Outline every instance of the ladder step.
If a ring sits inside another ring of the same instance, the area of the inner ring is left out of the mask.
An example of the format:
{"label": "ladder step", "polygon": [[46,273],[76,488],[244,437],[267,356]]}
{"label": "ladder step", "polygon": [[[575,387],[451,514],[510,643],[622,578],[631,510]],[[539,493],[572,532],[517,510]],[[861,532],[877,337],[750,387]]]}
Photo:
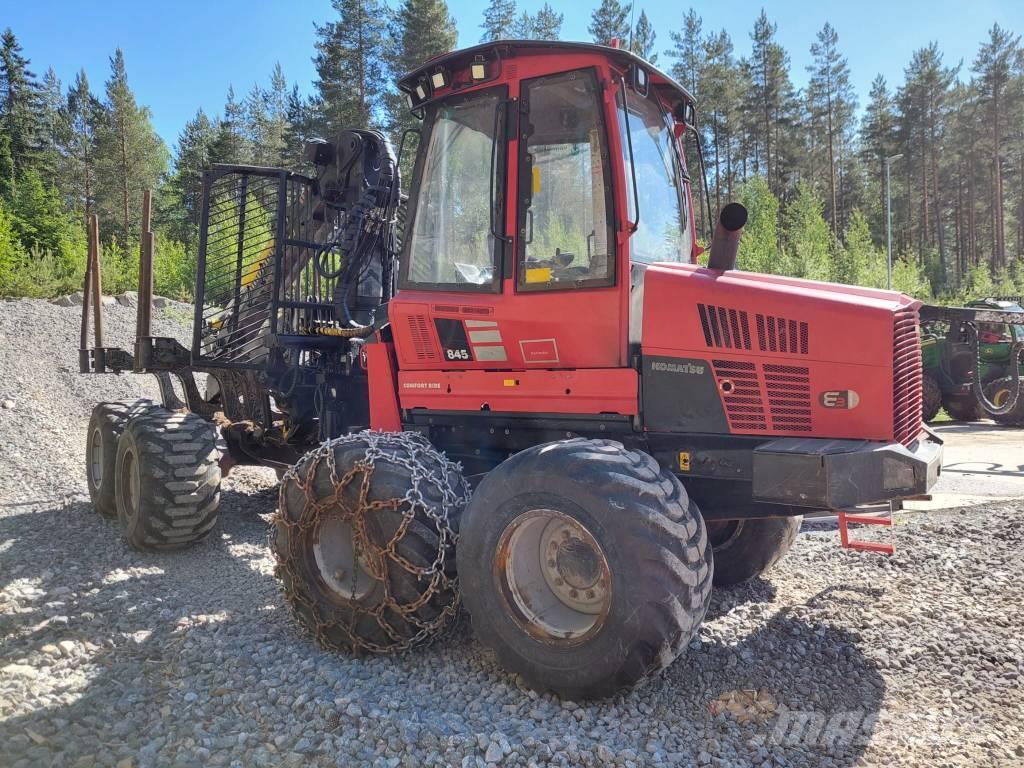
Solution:
{"label": "ladder step", "polygon": [[868,525],[875,525],[892,526],[892,521],[891,517],[875,517],[858,515],[842,514],[847,523],[856,523]]}
{"label": "ladder step", "polygon": [[846,545],[846,548],[867,551],[877,552],[890,555],[894,554],[894,545],[890,544],[853,540],[849,540]]}

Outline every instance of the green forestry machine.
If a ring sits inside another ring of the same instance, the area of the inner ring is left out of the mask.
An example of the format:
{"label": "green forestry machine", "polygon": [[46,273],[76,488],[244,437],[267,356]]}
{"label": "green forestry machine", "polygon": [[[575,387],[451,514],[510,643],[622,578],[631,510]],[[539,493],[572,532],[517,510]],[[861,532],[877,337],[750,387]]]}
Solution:
{"label": "green forestry machine", "polygon": [[973,300],[963,308],[935,309],[934,320],[922,319],[922,359],[925,378],[923,389],[923,417],[926,422],[933,421],[942,407],[954,421],[975,421],[988,417],[1000,424],[1010,426],[1024,426],[1024,404],[1018,372],[1024,346],[1024,325],[1007,322],[1007,316],[1024,317],[1019,298]]}

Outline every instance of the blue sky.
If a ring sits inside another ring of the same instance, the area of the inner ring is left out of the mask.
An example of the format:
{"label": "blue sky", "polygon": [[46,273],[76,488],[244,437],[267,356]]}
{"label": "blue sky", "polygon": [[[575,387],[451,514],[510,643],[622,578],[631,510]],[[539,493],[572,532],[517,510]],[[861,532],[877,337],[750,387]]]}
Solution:
{"label": "blue sky", "polygon": [[[100,91],[109,71],[108,58],[118,45],[125,51],[130,82],[140,101],[151,108],[157,130],[172,147],[182,127],[201,105],[210,115],[220,112],[229,83],[243,94],[256,82],[266,82],[275,62],[280,60],[287,78],[308,92],[312,78],[313,23],[333,17],[329,0],[180,0],[161,3],[109,0],[97,4],[71,0],[0,0],[0,27],[11,26],[40,76],[51,65],[66,84],[84,67],[95,90]],[[763,2],[770,18],[778,25],[778,39],[791,55],[793,79],[802,86],[814,36],[827,19],[835,26],[852,71],[853,83],[862,102],[876,73],[885,75],[891,86],[899,83],[912,51],[936,39],[949,64],[964,60],[966,72],[993,21],[1016,32],[1024,32],[1024,0],[857,0],[809,2]],[[734,0],[694,1],[649,0],[636,4],[646,10],[657,33],[656,48],[661,52],[670,45],[668,30],[680,29],[682,17],[691,4],[703,18],[705,30],[727,28],[740,55],[750,51],[749,31],[763,3]],[[565,14],[564,39],[588,40],[589,13],[599,0],[552,0],[552,5]],[[478,43],[483,3],[451,0],[450,9],[458,22],[462,46]],[[520,8],[534,12],[544,0],[520,0]],[[662,53],[659,65],[670,63]]]}

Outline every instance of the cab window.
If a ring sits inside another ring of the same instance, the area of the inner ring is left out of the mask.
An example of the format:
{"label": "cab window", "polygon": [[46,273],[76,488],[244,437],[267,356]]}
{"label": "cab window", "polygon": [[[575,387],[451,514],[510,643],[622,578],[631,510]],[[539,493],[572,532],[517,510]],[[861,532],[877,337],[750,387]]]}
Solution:
{"label": "cab window", "polygon": [[607,140],[596,78],[592,70],[581,70],[525,81],[522,86],[523,114],[521,124],[526,140],[521,142],[519,172],[520,205],[519,214],[519,253],[516,282],[523,291],[610,285],[614,279],[614,263],[609,171]]}
{"label": "cab window", "polygon": [[422,288],[438,288],[460,290],[497,290],[496,254],[500,244],[491,232],[491,201],[502,199],[501,179],[499,171],[503,154],[502,142],[494,142],[502,94],[497,88],[430,108],[425,118],[426,146],[414,175],[415,205],[409,232],[402,284]]}
{"label": "cab window", "polygon": [[[625,97],[628,111],[623,103],[624,95],[621,89],[617,96],[619,125],[625,174],[627,182],[628,218],[639,225],[630,239],[630,261],[643,263],[664,262],[689,262],[692,249],[689,225],[686,215],[684,179],[678,157],[671,119],[654,95],[645,97],[627,87]],[[639,213],[632,192],[632,174],[626,130],[632,143],[632,159],[635,167]]]}

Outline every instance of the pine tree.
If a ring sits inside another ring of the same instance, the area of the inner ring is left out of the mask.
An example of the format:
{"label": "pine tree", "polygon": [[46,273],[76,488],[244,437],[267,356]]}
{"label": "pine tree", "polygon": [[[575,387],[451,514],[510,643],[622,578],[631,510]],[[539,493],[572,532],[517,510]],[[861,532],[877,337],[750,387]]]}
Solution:
{"label": "pine tree", "polygon": [[549,3],[545,2],[541,9],[537,12],[533,19],[533,39],[542,40],[559,40],[564,19],[564,15],[555,11]]}
{"label": "pine tree", "polygon": [[[456,48],[458,35],[455,20],[451,17],[446,0],[405,0],[391,21],[389,38],[392,42],[388,51],[391,64],[391,80],[397,80],[430,59]],[[406,100],[401,94],[390,92],[387,98],[388,126],[397,152],[404,131],[417,125],[418,121],[410,114]],[[409,173],[416,148],[415,139],[408,139],[403,150],[403,171]]]}
{"label": "pine tree", "polygon": [[[945,67],[936,42],[914,52],[906,73],[906,81],[898,93],[900,140],[905,156],[901,163],[905,176],[907,209],[903,213],[903,221],[908,221],[916,237],[919,263],[923,266],[930,266],[937,283],[944,284],[947,272],[946,233],[939,164],[945,121],[949,107],[950,90],[960,67]],[[911,207],[916,208],[916,215],[912,215]]]}
{"label": "pine tree", "polygon": [[40,89],[34,74],[29,68],[30,61],[22,55],[22,48],[11,29],[7,28],[0,38],[0,133],[2,137],[4,158],[0,159],[0,191],[10,190],[20,176],[37,162],[39,158],[42,111]]}
{"label": "pine tree", "polygon": [[600,5],[593,11],[588,29],[595,43],[603,45],[610,45],[612,40],[617,38],[623,46],[627,43],[631,31],[629,18],[632,7],[631,3],[621,4],[616,0],[602,0]]}
{"label": "pine tree", "polygon": [[254,84],[245,105],[248,139],[252,148],[252,161],[257,165],[275,167],[285,166],[286,156],[288,125],[287,118],[288,96],[288,87],[280,63],[276,63],[271,76],[270,87],[266,89]]}
{"label": "pine tree", "polygon": [[723,30],[716,35],[710,35],[703,44],[703,59],[697,88],[701,94],[702,119],[701,124],[710,136],[710,155],[709,164],[713,171],[715,210],[721,210],[724,195],[730,197],[735,171],[733,164],[733,141],[740,128],[738,115],[740,86],[739,71],[733,57],[733,44],[727,32]]}
{"label": "pine tree", "polygon": [[860,146],[864,160],[872,170],[879,194],[878,204],[873,229],[876,237],[881,238],[885,236],[885,223],[883,219],[885,208],[885,191],[884,186],[885,158],[895,153],[896,131],[896,119],[893,99],[888,90],[886,79],[881,75],[877,75],[872,83],[868,103],[860,130]]}
{"label": "pine tree", "polygon": [[201,213],[203,171],[211,164],[213,148],[218,136],[218,129],[200,108],[194,118],[187,122],[179,137],[175,151],[174,172],[167,183],[170,203],[162,213],[171,235],[188,246],[194,242]]}
{"label": "pine tree", "polygon": [[782,169],[784,165],[782,136],[792,117],[790,112],[793,96],[793,89],[788,75],[789,59],[785,51],[775,40],[777,25],[770,23],[763,8],[751,34],[753,49],[750,65],[753,82],[752,99],[757,102],[760,121],[758,143],[764,150],[764,171],[773,192],[777,195],[784,186]]}
{"label": "pine tree", "polygon": [[245,106],[236,99],[233,86],[229,86],[227,97],[222,117],[218,121],[216,127],[216,136],[210,149],[211,162],[231,164],[251,163],[251,144],[247,135],[247,119]]}
{"label": "pine tree", "polygon": [[684,18],[683,32],[672,31],[669,36],[674,46],[665,52],[670,57],[676,60],[669,72],[680,83],[696,98],[698,97],[698,82],[703,62],[703,49],[701,37],[702,20],[691,7]]}
{"label": "pine tree", "polygon": [[63,150],[70,136],[65,113],[65,102],[62,85],[52,66],[46,72],[40,92],[39,149],[37,167],[46,186],[55,187],[61,182],[60,176]]}
{"label": "pine tree", "polygon": [[1015,66],[1021,59],[1020,35],[1011,34],[995,23],[989,32],[989,41],[981,47],[973,66],[974,71],[979,75],[981,89],[987,109],[986,121],[991,131],[991,204],[993,233],[992,252],[992,270],[1006,267],[1002,142],[1007,109],[1008,91]]}
{"label": "pine tree", "polygon": [[527,40],[532,39],[534,34],[534,19],[527,11],[523,11],[516,19],[512,26],[511,35],[512,39]]}
{"label": "pine tree", "polygon": [[377,0],[331,0],[339,19],[316,27],[316,54],[313,58],[316,68],[316,82],[317,108],[327,135],[332,137],[345,128],[370,128],[378,123],[381,97],[385,90],[384,56],[386,7]]}
{"label": "pine tree", "polygon": [[304,150],[306,142],[317,135],[317,123],[316,104],[313,98],[305,96],[300,92],[298,85],[294,84],[287,97],[286,106],[286,115],[287,129],[285,133],[285,166],[291,168],[299,168],[303,166]]}
{"label": "pine tree", "polygon": [[115,235],[122,246],[138,238],[143,189],[156,189],[167,164],[167,151],[151,125],[149,108],[138,106],[128,83],[123,52],[118,48],[111,60],[111,75],[106,84],[105,112],[97,130],[97,206],[104,223],[104,235]]}
{"label": "pine tree", "polygon": [[484,21],[480,26],[484,31],[480,42],[490,42],[503,39],[508,39],[512,36],[517,14],[516,0],[492,0],[484,12]]}
{"label": "pine tree", "polygon": [[65,146],[63,183],[65,195],[73,209],[81,211],[84,225],[94,208],[96,189],[96,137],[98,126],[103,117],[103,108],[99,101],[91,92],[86,74],[84,69],[77,74],[74,84],[68,91],[65,109],[65,118],[68,128],[68,138]]}
{"label": "pine tree", "polygon": [[656,36],[655,32],[645,12],[642,9],[640,15],[635,27],[635,31],[632,37],[631,50],[639,56],[652,64],[657,63],[657,54],[653,52]]}
{"label": "pine tree", "polygon": [[366,128],[378,124],[379,105],[386,86],[384,62],[386,22],[386,7],[378,0],[332,0],[332,4],[339,17],[337,21],[315,26],[317,37],[315,63],[318,77],[315,83],[318,99],[318,106],[327,136],[335,136],[344,128]]}
{"label": "pine tree", "polygon": [[838,237],[840,226],[839,198],[837,191],[837,157],[841,148],[845,143],[851,126],[854,110],[854,98],[849,78],[849,69],[846,59],[838,52],[838,35],[833,27],[827,21],[810,50],[815,62],[807,68],[810,75],[808,90],[813,125],[819,125],[823,130],[824,143],[827,147],[827,174],[830,205],[828,210],[834,237]]}

